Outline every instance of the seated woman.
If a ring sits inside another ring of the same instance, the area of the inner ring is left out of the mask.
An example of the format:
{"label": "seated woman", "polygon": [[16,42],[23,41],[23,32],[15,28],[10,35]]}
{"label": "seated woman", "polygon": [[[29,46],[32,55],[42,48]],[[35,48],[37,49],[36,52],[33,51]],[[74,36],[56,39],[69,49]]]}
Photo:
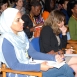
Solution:
{"label": "seated woman", "polygon": [[42,15],[42,16],[44,19],[45,21],[47,19],[51,11],[55,9],[55,4],[56,6],[55,2],[56,4],[56,0],[45,0],[44,11]]}
{"label": "seated woman", "polygon": [[70,17],[68,24],[70,34],[70,38],[73,40],[77,40],[77,10],[76,12],[77,6],[77,1],[75,0],[74,1],[70,0],[68,3],[68,7],[66,8],[68,8],[68,12]]}
{"label": "seated woman", "polygon": [[26,13],[25,8],[23,6],[23,0],[15,0],[15,5],[13,7],[17,9],[21,12],[22,15]]}
{"label": "seated woman", "polygon": [[[67,44],[67,38],[66,34],[67,28],[64,26],[65,16],[62,12],[58,10],[55,10],[51,12],[48,18],[45,22],[41,31],[39,40],[40,42],[40,51],[44,53],[51,54],[55,54],[59,52],[60,51],[61,53],[62,51],[63,53],[62,48],[65,48]],[[66,61],[70,67],[72,67],[76,74],[75,73],[76,76],[74,77],[77,77],[77,57],[66,57],[66,59],[65,57]],[[71,51],[69,48],[66,52],[66,54],[68,54],[72,53],[72,49]],[[59,37],[59,34],[62,33],[62,38]],[[67,53],[68,50],[69,50],[70,53]]]}
{"label": "seated woman", "polygon": [[[0,30],[2,33],[0,37],[0,61],[1,61],[7,65],[7,67],[10,67],[11,69],[25,71],[42,71],[43,75],[43,77],[74,77],[74,76],[70,68],[67,64],[64,65],[60,68],[59,69],[55,68],[52,66],[47,65],[47,63],[45,62],[37,64],[31,64],[29,63],[29,59],[28,55],[34,59],[47,60],[51,60],[59,62],[62,62],[63,61],[63,57],[57,54],[58,55],[52,55],[46,54],[39,52],[35,51],[32,46],[29,42],[29,41],[23,30],[23,25],[24,21],[21,18],[22,15],[21,14],[19,10],[14,8],[9,8],[5,10],[2,14],[0,18]],[[9,73],[11,74],[7,74],[7,77],[28,77],[25,75],[20,75]],[[10,18],[11,16],[11,20]]]}
{"label": "seated woman", "polygon": [[22,19],[24,22],[24,31],[27,35],[29,39],[32,39],[34,36],[34,32],[36,32],[36,28],[34,27],[38,26],[42,26],[43,24],[43,22],[39,23],[37,23],[37,19],[36,21],[35,16],[38,16],[40,14],[41,10],[41,5],[39,1],[35,0],[36,1],[31,1],[31,3],[29,3],[29,7],[28,10],[29,8],[29,13],[28,14],[24,14],[22,17]]}

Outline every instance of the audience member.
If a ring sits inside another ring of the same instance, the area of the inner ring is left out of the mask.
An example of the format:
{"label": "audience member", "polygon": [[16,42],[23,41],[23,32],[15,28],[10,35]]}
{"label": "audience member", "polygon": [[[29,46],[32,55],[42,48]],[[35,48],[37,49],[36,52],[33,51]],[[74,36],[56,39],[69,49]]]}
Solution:
{"label": "audience member", "polygon": [[42,15],[42,16],[44,19],[45,21],[47,19],[51,11],[55,9],[55,2],[57,1],[53,0],[45,0],[44,11]]}
{"label": "audience member", "polygon": [[13,7],[17,9],[21,12],[22,15],[25,14],[26,10],[25,12],[25,7],[23,7],[23,0],[15,0],[15,5]]}
{"label": "audience member", "polygon": [[67,11],[67,5],[69,1],[70,0],[63,0],[63,4],[62,2],[63,9],[60,10],[65,14],[65,22],[66,20],[65,25],[68,25],[69,17]]}
{"label": "audience member", "polygon": [[[36,0],[40,2],[41,5],[41,8],[42,8],[41,11],[43,13],[44,10],[44,1],[43,0]],[[33,0],[32,0],[33,1]],[[34,1],[35,1],[35,0]]]}
{"label": "audience member", "polygon": [[56,0],[56,9],[59,10],[63,9],[62,2],[63,4],[63,0]]}
{"label": "audience member", "polygon": [[[67,9],[67,5],[69,1],[70,0],[62,0],[62,4],[63,8],[61,10],[65,15],[65,24],[67,28],[68,28],[69,14],[68,16]],[[68,29],[67,33],[67,40],[70,40],[70,34]],[[60,35],[61,37],[61,34]]]}
{"label": "audience member", "polygon": [[15,0],[8,0],[9,4],[10,7],[14,7],[15,3]]}
{"label": "audience member", "polygon": [[76,12],[77,6],[77,1],[75,0],[70,0],[68,4],[68,11],[71,17],[70,17],[68,25],[69,26],[70,38],[73,40],[77,40],[77,10]]}
{"label": "audience member", "polygon": [[41,10],[41,5],[39,1],[31,1],[31,3],[29,5],[29,13],[28,14],[24,14],[22,17],[22,19],[24,22],[24,31],[27,35],[29,39],[35,38],[34,37],[34,32],[36,32],[36,26],[42,26],[43,24],[43,22],[39,23],[36,23],[35,16],[38,16],[40,14]]}
{"label": "audience member", "polygon": [[[67,43],[67,38],[66,34],[67,28],[64,26],[65,16],[62,12],[58,10],[55,10],[51,12],[49,16],[46,20],[41,31],[39,40],[40,42],[40,51],[43,53],[52,54],[56,54],[60,52],[64,52],[61,50],[66,47]],[[76,76],[74,77],[77,77],[77,67],[76,69],[77,65],[77,57],[65,57],[65,59],[69,66],[72,67],[76,74]],[[69,49],[68,48],[66,52],[63,53],[70,54],[72,53],[72,50]],[[59,34],[62,33],[62,38],[59,37]]]}
{"label": "audience member", "polygon": [[0,16],[4,10],[8,7],[8,0],[0,0]]}

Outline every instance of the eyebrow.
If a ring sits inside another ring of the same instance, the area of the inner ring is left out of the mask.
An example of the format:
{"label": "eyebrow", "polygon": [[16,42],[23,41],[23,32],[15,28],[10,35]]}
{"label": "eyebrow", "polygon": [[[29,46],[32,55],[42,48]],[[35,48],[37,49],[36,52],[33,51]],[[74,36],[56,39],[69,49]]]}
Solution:
{"label": "eyebrow", "polygon": [[15,21],[17,21],[21,19],[22,18],[16,18]]}

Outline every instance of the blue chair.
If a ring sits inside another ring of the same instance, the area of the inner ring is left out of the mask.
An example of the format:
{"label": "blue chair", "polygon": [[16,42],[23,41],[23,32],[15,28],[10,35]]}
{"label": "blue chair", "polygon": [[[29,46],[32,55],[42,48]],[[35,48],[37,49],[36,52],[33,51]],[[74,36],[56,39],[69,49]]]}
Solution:
{"label": "blue chair", "polygon": [[36,51],[40,52],[39,40],[39,37],[36,37],[32,39],[31,42],[31,43]]}
{"label": "blue chair", "polygon": [[[32,39],[31,42],[32,45],[36,51],[40,52],[39,40],[39,37],[36,37]],[[71,68],[70,68],[72,71],[74,74],[74,70]]]}

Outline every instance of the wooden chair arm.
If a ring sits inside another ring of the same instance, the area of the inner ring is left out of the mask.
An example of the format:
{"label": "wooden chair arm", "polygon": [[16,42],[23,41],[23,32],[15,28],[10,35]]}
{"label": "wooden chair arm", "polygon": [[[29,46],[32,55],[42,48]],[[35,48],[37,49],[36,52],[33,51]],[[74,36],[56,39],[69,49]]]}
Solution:
{"label": "wooden chair arm", "polygon": [[2,68],[1,69],[3,76],[4,77],[6,77],[6,74],[7,72],[12,73],[19,74],[23,74],[27,75],[34,76],[42,77],[42,72],[30,71],[23,71],[13,70],[9,68],[7,68],[5,64],[2,64]]}

